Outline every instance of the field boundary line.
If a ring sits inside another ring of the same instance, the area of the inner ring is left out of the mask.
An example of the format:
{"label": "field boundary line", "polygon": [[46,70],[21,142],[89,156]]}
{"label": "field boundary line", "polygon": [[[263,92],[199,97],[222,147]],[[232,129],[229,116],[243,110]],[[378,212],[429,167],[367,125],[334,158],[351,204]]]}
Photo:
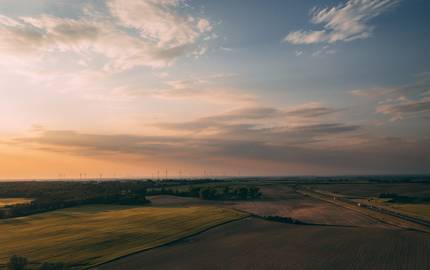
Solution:
{"label": "field boundary line", "polygon": [[248,215],[244,216],[234,219],[230,220],[214,225],[211,226],[202,230],[183,237],[177,239],[160,245],[144,249],[127,254],[107,261],[83,268],[81,269],[90,270],[97,270],[99,266],[113,262],[136,254],[152,250],[158,248],[164,247],[170,245],[171,245],[184,240],[201,234],[217,227],[242,220],[247,218],[252,217],[249,213],[243,212],[241,212]]}

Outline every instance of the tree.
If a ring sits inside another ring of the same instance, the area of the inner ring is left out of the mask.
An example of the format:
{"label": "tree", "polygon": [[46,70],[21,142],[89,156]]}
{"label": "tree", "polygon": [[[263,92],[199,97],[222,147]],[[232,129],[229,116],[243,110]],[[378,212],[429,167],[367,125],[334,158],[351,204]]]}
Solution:
{"label": "tree", "polygon": [[200,190],[199,193],[199,197],[202,199],[209,199],[210,195],[210,190],[208,188],[204,188]]}
{"label": "tree", "polygon": [[257,198],[261,196],[261,193],[258,191],[261,190],[257,187],[250,187],[249,190],[249,196],[252,198]]}
{"label": "tree", "polygon": [[27,269],[28,261],[25,257],[21,257],[16,255],[12,255],[14,256],[10,257],[9,261],[7,264],[7,269],[12,270],[25,270]]}
{"label": "tree", "polygon": [[229,186],[225,186],[223,190],[223,195],[224,197],[229,198],[231,189],[230,188]]}
{"label": "tree", "polygon": [[200,187],[198,187],[190,186],[189,188],[189,192],[190,196],[195,197],[199,197],[200,189]]}
{"label": "tree", "polygon": [[245,187],[243,187],[239,189],[238,195],[239,199],[246,199],[248,195],[248,189]]}
{"label": "tree", "polygon": [[63,263],[53,263],[45,262],[37,269],[40,270],[66,270],[67,268],[65,264]]}
{"label": "tree", "polygon": [[217,194],[216,189],[208,187],[206,188],[202,188],[199,193],[199,197],[202,199],[210,200],[214,200],[217,199]]}

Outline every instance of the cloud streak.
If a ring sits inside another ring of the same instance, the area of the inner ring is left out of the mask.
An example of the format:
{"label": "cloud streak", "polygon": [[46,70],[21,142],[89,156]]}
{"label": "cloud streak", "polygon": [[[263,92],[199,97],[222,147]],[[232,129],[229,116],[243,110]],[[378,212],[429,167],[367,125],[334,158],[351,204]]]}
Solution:
{"label": "cloud streak", "polygon": [[191,136],[195,138],[215,139],[220,138],[231,140],[250,141],[257,141],[277,145],[299,145],[324,143],[332,139],[336,136],[341,136],[350,133],[356,133],[361,130],[361,126],[335,122],[330,121],[324,118],[339,111],[319,105],[315,104],[308,105],[306,104],[288,109],[280,109],[268,107],[252,107],[229,111],[225,113],[196,119],[191,121],[181,122],[164,122],[152,124],[163,132],[167,131],[182,134],[182,136]]}
{"label": "cloud streak", "polygon": [[379,105],[376,110],[379,113],[391,116],[391,121],[395,121],[404,119],[421,117],[425,117],[430,118],[430,96],[428,96],[418,100],[410,100],[404,97],[401,97],[393,101],[390,101],[386,103]]}
{"label": "cloud streak", "polygon": [[333,7],[320,9],[315,6],[311,11],[311,23],[324,26],[321,30],[314,30],[306,31],[302,30],[290,32],[282,41],[293,44],[333,43],[342,41],[345,42],[354,40],[367,38],[371,36],[374,28],[370,23],[371,20],[394,7],[397,6],[400,0],[348,0],[345,4],[341,4]]}
{"label": "cloud streak", "polygon": [[357,97],[364,97],[376,100],[378,100],[376,107],[376,113],[385,115],[390,117],[390,121],[394,122],[405,119],[418,118],[423,118],[425,119],[430,117],[430,91],[428,90],[430,87],[430,73],[424,73],[416,76],[415,81],[405,85],[394,87],[367,89],[359,89],[350,91],[350,94]]}
{"label": "cloud streak", "polygon": [[[225,169],[236,169],[225,167],[225,162],[232,164],[242,163],[252,173],[266,174],[279,173],[267,171],[267,163],[284,169],[279,172],[286,173],[285,168],[298,165],[306,167],[311,174],[314,170],[319,172],[338,173],[342,172],[347,173],[360,172],[364,169],[369,172],[379,173],[384,172],[411,172],[416,173],[427,170],[427,165],[430,160],[429,152],[430,146],[430,140],[409,141],[398,138],[376,138],[368,137],[366,141],[353,148],[322,148],[269,141],[251,139],[195,138],[175,136],[166,137],[156,136],[85,134],[74,131],[62,131],[47,130],[39,132],[36,136],[16,138],[13,143],[18,146],[29,147],[43,151],[55,151],[81,156],[97,158],[115,158],[127,156],[134,156],[134,162],[141,162],[147,160],[154,162],[184,162],[196,166],[207,166],[216,167],[222,163]],[[131,162],[132,159],[121,158],[121,162]],[[330,130],[334,127],[317,127]],[[298,173],[293,170],[289,173]]]}
{"label": "cloud streak", "polygon": [[232,76],[228,74],[219,74],[204,78],[200,78],[167,81],[163,83],[166,85],[157,89],[147,89],[137,86],[117,88],[114,92],[118,95],[137,98],[138,97],[148,97],[148,96],[166,100],[191,100],[222,105],[228,105],[234,108],[248,106],[258,103],[258,97],[255,95],[244,90],[230,87],[222,85],[218,85],[218,81]]}
{"label": "cloud streak", "polygon": [[[69,18],[46,15],[41,15],[30,17],[8,17],[1,14],[0,21],[0,54],[8,59],[25,57],[35,59],[58,52],[63,53],[69,52],[99,60],[101,55],[105,58],[104,69],[115,70],[127,70],[138,66],[163,67],[171,65],[174,60],[182,56],[192,55],[197,49],[200,54],[199,44],[205,42],[204,37],[212,31],[212,26],[206,18],[196,18],[189,14],[181,15],[176,10],[182,7],[182,1],[168,1],[138,0],[116,1],[112,0],[107,2],[108,14],[103,13],[99,10],[91,11],[103,14],[99,16],[89,16],[82,6],[83,14],[80,18]],[[137,36],[133,31],[139,32]]]}

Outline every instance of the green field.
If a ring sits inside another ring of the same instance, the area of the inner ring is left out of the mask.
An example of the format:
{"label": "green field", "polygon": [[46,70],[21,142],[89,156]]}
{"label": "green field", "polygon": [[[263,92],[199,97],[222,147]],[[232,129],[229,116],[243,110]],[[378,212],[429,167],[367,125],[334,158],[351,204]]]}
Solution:
{"label": "green field", "polygon": [[19,204],[29,203],[33,200],[30,199],[22,198],[0,198],[0,207],[4,207],[5,206]]}
{"label": "green field", "polygon": [[176,240],[228,221],[244,217],[244,214],[228,209],[202,206],[190,207],[132,207],[105,205],[94,205],[66,209],[25,217],[0,220],[0,268],[5,265],[8,258],[14,254],[26,257],[32,262],[64,262],[71,263],[74,269],[82,269],[132,253],[150,248]]}

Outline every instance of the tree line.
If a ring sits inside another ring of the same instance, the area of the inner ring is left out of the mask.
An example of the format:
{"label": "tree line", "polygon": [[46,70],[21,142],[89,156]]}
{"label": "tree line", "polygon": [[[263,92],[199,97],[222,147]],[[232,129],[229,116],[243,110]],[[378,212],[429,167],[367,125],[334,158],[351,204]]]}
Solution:
{"label": "tree line", "polygon": [[194,197],[209,200],[243,200],[256,199],[262,197],[259,188],[251,186],[216,186],[211,184],[216,183],[227,183],[227,180],[218,180],[202,179],[200,180],[174,180],[154,181],[148,180],[144,181],[134,180],[106,181],[50,181],[40,182],[36,181],[20,182],[6,182],[0,183],[0,198],[28,198],[32,200],[30,203],[11,205],[0,208],[0,218],[9,218],[23,216],[55,210],[64,208],[90,204],[112,204],[135,205],[143,205],[151,202],[145,196],[152,195],[167,194],[186,197]]}
{"label": "tree line", "polygon": [[380,193],[378,197],[384,199],[391,199],[387,201],[391,203],[418,203],[416,204],[422,203],[426,203],[430,202],[430,197],[428,196],[420,196],[422,197],[415,196],[411,196],[401,195],[394,193],[390,193],[386,192],[388,193]]}
{"label": "tree line", "polygon": [[7,269],[8,270],[66,270],[70,269],[65,263],[59,262],[44,262],[40,264],[36,268],[32,267],[31,268],[31,264],[27,258],[15,255],[14,255],[9,258],[9,260],[6,265]]}
{"label": "tree line", "polygon": [[191,186],[186,189],[182,188],[168,188],[150,189],[147,191],[147,195],[171,195],[185,197],[194,197],[206,200],[249,200],[261,198],[262,194],[259,188],[254,186],[241,186],[235,187],[225,186],[221,187],[213,186]]}
{"label": "tree line", "polygon": [[78,183],[62,184],[54,183],[55,189],[48,188],[44,185],[38,190],[31,191],[26,189],[20,190],[9,191],[9,193],[3,190],[0,194],[3,197],[24,197],[33,199],[30,203],[11,205],[0,208],[0,218],[7,218],[23,216],[39,213],[70,207],[89,204],[112,204],[135,205],[140,205],[149,203],[150,201],[146,199],[146,192],[147,184],[136,182],[94,182],[90,183]]}

